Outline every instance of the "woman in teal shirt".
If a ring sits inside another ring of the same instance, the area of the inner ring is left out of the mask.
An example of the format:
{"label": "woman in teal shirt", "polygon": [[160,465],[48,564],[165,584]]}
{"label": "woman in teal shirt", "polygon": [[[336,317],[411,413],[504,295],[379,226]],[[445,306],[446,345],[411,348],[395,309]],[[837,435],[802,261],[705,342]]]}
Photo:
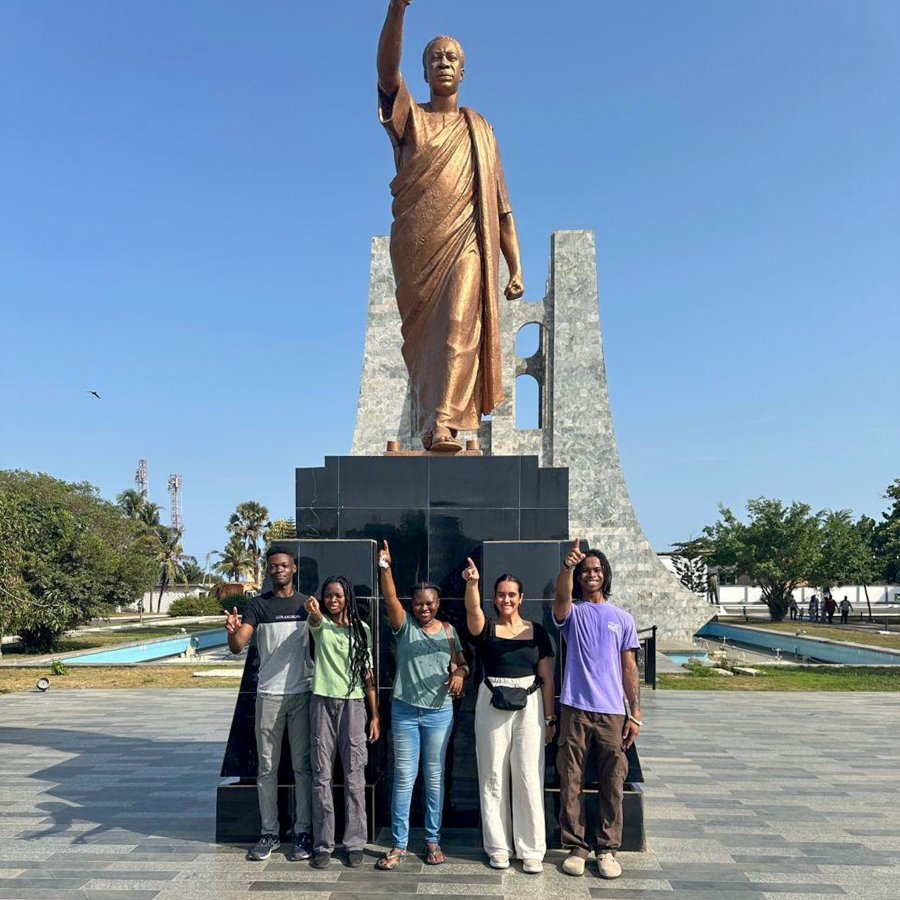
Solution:
{"label": "woman in teal shirt", "polygon": [[392,695],[392,726],[394,757],[394,779],[392,799],[393,848],[378,861],[376,868],[387,871],[395,868],[408,856],[409,816],[411,798],[421,756],[425,798],[425,862],[434,866],[445,861],[439,841],[444,797],[444,764],[453,722],[453,699],[461,696],[468,671],[458,636],[452,626],[435,618],[440,604],[439,587],[426,582],[414,587],[412,599],[412,620],[406,613],[398,598],[392,574],[389,548],[386,540],[379,556],[381,587],[396,646],[396,671]]}

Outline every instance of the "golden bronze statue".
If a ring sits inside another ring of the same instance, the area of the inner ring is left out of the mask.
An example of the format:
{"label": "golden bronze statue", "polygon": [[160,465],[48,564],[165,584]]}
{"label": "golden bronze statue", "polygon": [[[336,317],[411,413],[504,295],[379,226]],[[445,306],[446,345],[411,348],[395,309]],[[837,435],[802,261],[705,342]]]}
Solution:
{"label": "golden bronze statue", "polygon": [[391,0],[380,38],[377,62],[380,118],[394,147],[397,174],[391,184],[393,217],[390,250],[402,323],[403,355],[408,369],[417,424],[425,449],[446,452],[459,451],[458,432],[478,429],[482,414],[490,414],[503,399],[498,314],[499,252],[503,253],[511,276],[504,293],[510,301],[524,295],[518,239],[497,146],[491,126],[477,112],[458,105],[458,91],[465,74],[465,55],[457,40],[443,35],[430,41],[423,54],[424,75],[430,89],[430,102],[417,105],[400,73],[404,16],[411,0]]}

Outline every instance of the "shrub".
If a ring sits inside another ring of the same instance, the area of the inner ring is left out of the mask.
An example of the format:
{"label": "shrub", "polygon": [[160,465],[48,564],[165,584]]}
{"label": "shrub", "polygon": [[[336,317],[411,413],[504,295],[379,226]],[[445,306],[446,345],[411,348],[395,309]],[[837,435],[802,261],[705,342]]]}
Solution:
{"label": "shrub", "polygon": [[208,616],[218,615],[222,613],[222,607],[219,601],[206,595],[196,597],[188,596],[176,599],[169,606],[167,614],[171,617]]}
{"label": "shrub", "polygon": [[69,670],[61,661],[57,660],[52,663],[50,669],[50,674],[54,676],[64,676],[68,674]]}

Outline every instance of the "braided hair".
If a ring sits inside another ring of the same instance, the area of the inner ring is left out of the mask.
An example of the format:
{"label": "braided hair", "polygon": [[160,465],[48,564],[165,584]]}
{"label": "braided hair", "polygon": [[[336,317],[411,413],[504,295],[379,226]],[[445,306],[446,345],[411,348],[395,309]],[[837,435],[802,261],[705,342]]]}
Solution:
{"label": "braided hair", "polygon": [[[324,580],[320,594],[324,601],[325,589],[332,584],[337,584],[342,588],[345,599],[345,608],[348,620],[349,632],[348,664],[349,668],[348,687],[348,696],[358,684],[365,689],[366,677],[371,668],[371,661],[368,642],[362,616],[360,614],[353,586],[344,575],[331,575]],[[328,613],[323,601],[323,612]]]}
{"label": "braided hair", "polygon": [[612,592],[612,573],[610,564],[606,556],[602,551],[595,549],[588,549],[583,560],[576,564],[573,575],[573,599],[580,600],[581,596],[580,576],[585,566],[586,560],[593,557],[599,560],[603,577],[603,581],[601,587],[601,592],[604,598],[608,599]]}

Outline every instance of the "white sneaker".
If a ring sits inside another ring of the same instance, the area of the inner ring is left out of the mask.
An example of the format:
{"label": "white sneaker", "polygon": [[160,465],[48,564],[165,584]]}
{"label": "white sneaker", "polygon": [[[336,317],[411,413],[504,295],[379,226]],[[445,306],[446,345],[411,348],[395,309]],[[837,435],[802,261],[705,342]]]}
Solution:
{"label": "white sneaker", "polygon": [[565,874],[573,876],[582,876],[585,868],[585,859],[571,853],[562,864],[562,870]]}
{"label": "white sneaker", "polygon": [[600,876],[606,879],[614,879],[621,876],[622,870],[613,853],[609,852],[602,852],[597,859],[598,869]]}
{"label": "white sneaker", "polygon": [[509,856],[506,854],[499,853],[490,856],[489,863],[492,868],[499,869],[504,869],[509,868]]}
{"label": "white sneaker", "polygon": [[537,859],[526,859],[523,860],[523,872],[527,874],[540,874],[543,870],[542,860]]}

